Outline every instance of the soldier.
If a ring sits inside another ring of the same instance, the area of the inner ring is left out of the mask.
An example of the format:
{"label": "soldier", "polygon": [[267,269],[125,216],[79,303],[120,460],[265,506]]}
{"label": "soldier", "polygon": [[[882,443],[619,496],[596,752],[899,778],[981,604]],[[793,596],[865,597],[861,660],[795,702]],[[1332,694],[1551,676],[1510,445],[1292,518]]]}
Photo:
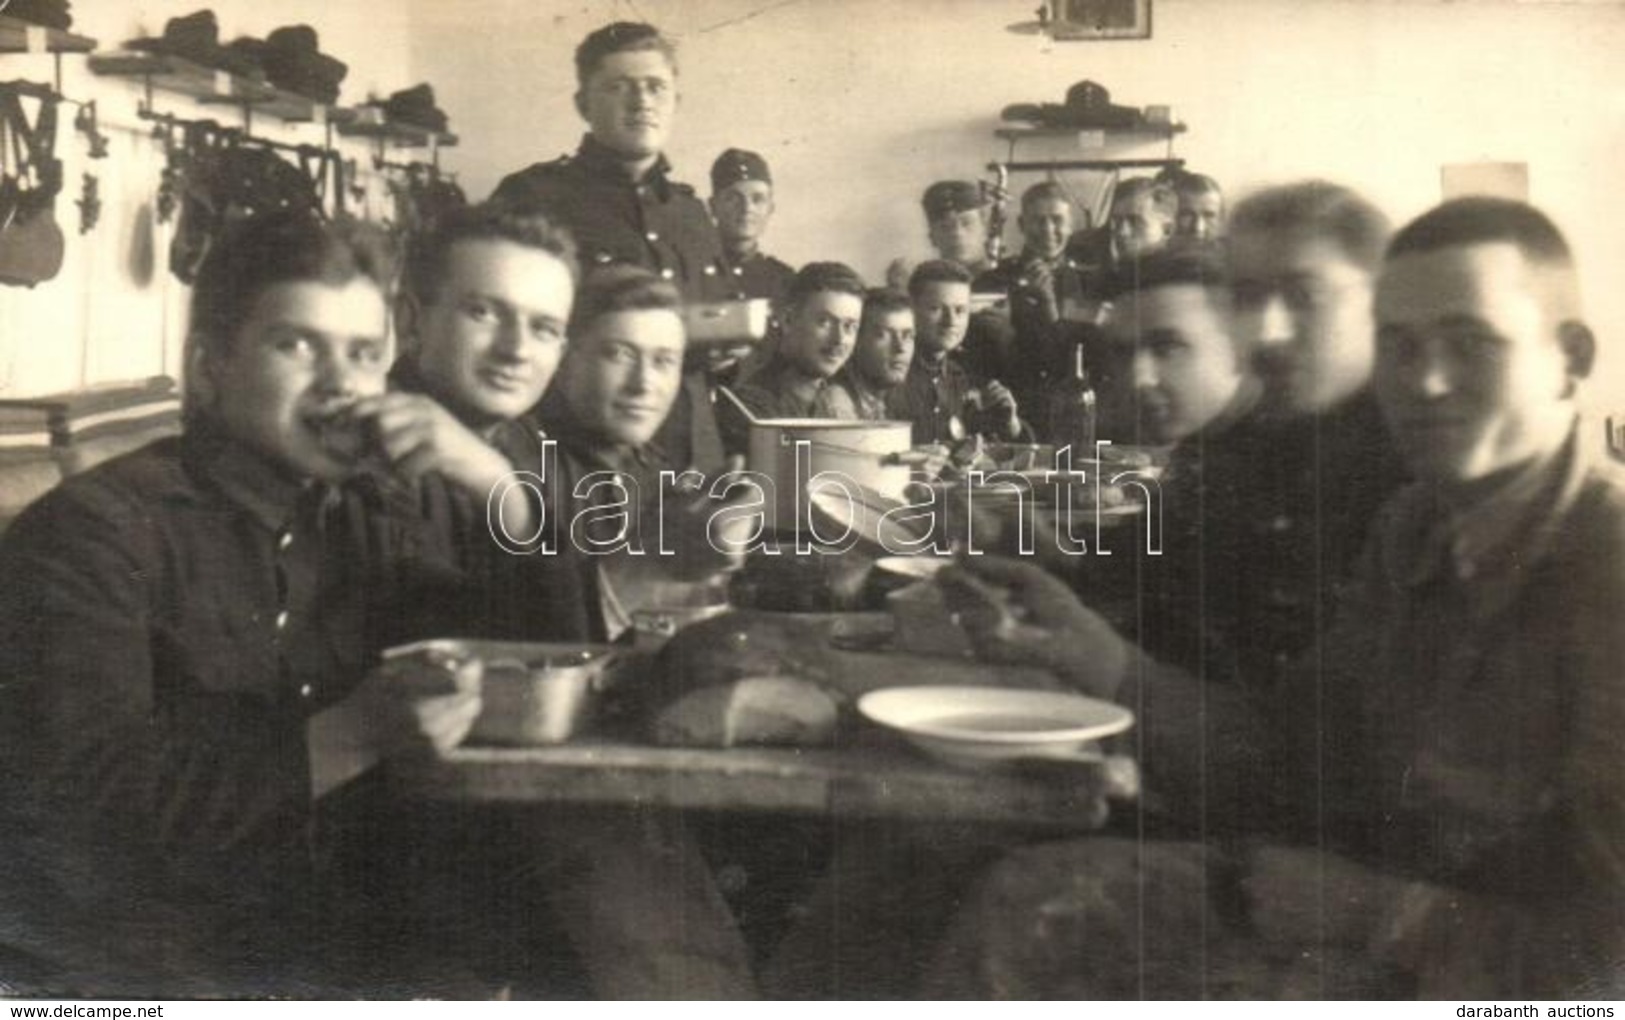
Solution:
{"label": "soldier", "polygon": [[[497,186],[493,199],[544,212],[567,227],[575,237],[584,267],[623,262],[649,269],[678,285],[686,301],[723,299],[731,294],[721,274],[722,248],[715,228],[693,188],[670,179],[670,165],[663,153],[678,106],[675,45],[651,24],[617,22],[591,33],[578,48],[576,108],[589,126],[576,154],[510,174]],[[721,463],[721,448],[703,379],[696,373],[685,379],[685,392],[661,432],[662,444],[676,460],[709,468]]]}
{"label": "soldier", "polygon": [[1061,185],[1045,180],[1024,191],[1018,220],[1025,245],[1019,254],[1003,260],[977,283],[979,289],[995,289],[1008,294],[1010,325],[1014,335],[1011,357],[1006,357],[1002,372],[1023,407],[1040,408],[1047,387],[1071,373],[1073,346],[1087,337],[1087,327],[1066,322],[1062,316],[1070,309],[1082,309],[1089,284],[1082,269],[1066,250],[1072,231],[1072,205]]}
{"label": "soldier", "polygon": [[1178,203],[1175,232],[1177,237],[1195,243],[1209,243],[1221,240],[1225,232],[1225,203],[1222,189],[1214,178],[1198,173],[1184,172],[1173,181]]}
{"label": "soldier", "polygon": [[[712,191],[710,207],[718,225],[724,251],[722,278],[734,299],[766,299],[772,302],[776,312],[796,273],[790,265],[760,251],[760,239],[774,211],[772,175],[764,158],[756,153],[731,147],[718,156],[711,169]],[[732,386],[755,366],[750,357],[756,346],[747,343],[730,345],[712,344],[689,350],[690,364],[703,369],[710,383]],[[777,331],[776,321],[770,328]]]}
{"label": "soldier", "polygon": [[[853,269],[841,263],[813,262],[800,269],[784,299],[784,327],[765,361],[741,383],[736,395],[759,418],[833,418],[838,416],[831,402],[830,382],[850,357],[862,313],[865,290],[864,282]],[[748,422],[731,407],[720,416],[731,452],[745,452],[748,445]]]}
{"label": "soldier", "polygon": [[1071,247],[1073,256],[1079,263],[1108,273],[1125,261],[1142,258],[1164,247],[1172,239],[1178,212],[1178,199],[1171,185],[1155,179],[1141,177],[1122,181],[1114,191],[1107,225],[1075,235]]}
{"label": "soldier", "polygon": [[908,294],[886,288],[874,288],[866,293],[856,342],[851,356],[834,380],[830,401],[835,417],[856,420],[882,421],[890,419],[889,395],[906,380],[912,362],[915,345],[914,311]]}
{"label": "soldier", "polygon": [[922,198],[930,242],[940,258],[961,264],[975,277],[993,268],[988,259],[989,203],[980,185],[973,181],[937,181],[927,189]]}
{"label": "soldier", "polygon": [[955,441],[977,433],[996,440],[1017,440],[1027,435],[1027,425],[1019,418],[1017,400],[999,380],[989,379],[963,364],[959,354],[971,323],[970,311],[971,277],[962,265],[946,260],[932,260],[917,267],[910,278],[909,292],[913,306],[917,341],[914,359],[906,378],[890,397],[895,418],[912,422],[914,442],[918,445]]}
{"label": "soldier", "polygon": [[776,302],[781,299],[794,276],[794,269],[788,264],[760,251],[760,241],[774,212],[774,186],[768,163],[757,153],[731,147],[718,156],[711,169],[712,194],[709,205],[717,224],[723,248],[723,267],[728,284],[736,298],[766,298]]}

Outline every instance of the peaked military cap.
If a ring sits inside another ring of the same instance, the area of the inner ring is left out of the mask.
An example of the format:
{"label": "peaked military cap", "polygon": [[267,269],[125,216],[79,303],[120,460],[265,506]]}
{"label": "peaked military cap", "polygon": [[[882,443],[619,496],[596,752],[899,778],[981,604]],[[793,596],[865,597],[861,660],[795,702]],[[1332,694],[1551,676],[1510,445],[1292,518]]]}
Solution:
{"label": "peaked military cap", "polygon": [[979,184],[973,181],[949,180],[936,182],[926,189],[922,199],[922,205],[928,219],[934,220],[943,215],[982,208],[988,203]]}
{"label": "peaked military cap", "polygon": [[757,153],[736,148],[729,148],[719,155],[711,169],[712,192],[718,192],[731,185],[743,181],[760,181],[771,184],[772,178],[766,159]]}

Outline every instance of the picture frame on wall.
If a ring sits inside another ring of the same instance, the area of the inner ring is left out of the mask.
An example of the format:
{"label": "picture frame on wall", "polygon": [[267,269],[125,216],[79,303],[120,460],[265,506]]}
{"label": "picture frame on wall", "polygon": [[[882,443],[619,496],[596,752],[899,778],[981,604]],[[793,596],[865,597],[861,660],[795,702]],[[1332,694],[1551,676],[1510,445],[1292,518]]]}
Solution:
{"label": "picture frame on wall", "polygon": [[1150,39],[1152,31],[1152,0],[1048,0],[1049,27],[1052,37],[1058,40],[1105,40]]}

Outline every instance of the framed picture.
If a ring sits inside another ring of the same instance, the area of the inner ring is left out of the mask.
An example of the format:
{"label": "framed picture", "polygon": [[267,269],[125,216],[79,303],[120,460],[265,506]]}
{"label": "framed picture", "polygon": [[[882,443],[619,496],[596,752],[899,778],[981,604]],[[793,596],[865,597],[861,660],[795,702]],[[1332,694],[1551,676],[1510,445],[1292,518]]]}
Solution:
{"label": "framed picture", "polygon": [[1147,39],[1151,37],[1151,0],[1048,0],[1049,26],[1053,39],[1062,40]]}

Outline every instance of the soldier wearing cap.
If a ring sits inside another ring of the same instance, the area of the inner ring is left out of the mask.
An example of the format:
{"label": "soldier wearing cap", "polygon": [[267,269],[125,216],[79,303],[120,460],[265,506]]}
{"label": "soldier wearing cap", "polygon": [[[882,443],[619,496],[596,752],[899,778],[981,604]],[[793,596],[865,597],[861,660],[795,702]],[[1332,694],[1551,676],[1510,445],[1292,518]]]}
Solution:
{"label": "soldier wearing cap", "polygon": [[712,192],[709,204],[722,242],[724,275],[736,298],[765,298],[778,302],[796,274],[791,266],[761,251],[760,242],[774,211],[773,181],[767,161],[759,153],[731,147],[718,156],[711,169]]}
{"label": "soldier wearing cap", "polygon": [[[616,22],[589,34],[575,52],[578,86],[574,103],[589,127],[575,155],[533,165],[503,179],[492,199],[546,213],[572,231],[584,266],[624,263],[644,267],[677,285],[686,301],[720,300],[731,296],[721,273],[722,248],[714,225],[693,188],[672,180],[664,150],[678,106],[676,50],[672,42],[651,24]],[[723,455],[704,381],[697,373],[685,381],[685,392],[661,431],[661,441],[674,460],[704,468],[719,466]]]}
{"label": "soldier wearing cap", "polygon": [[933,183],[924,193],[921,203],[926,217],[930,243],[941,258],[958,263],[971,272],[973,278],[993,268],[987,254],[989,202],[978,182],[961,180],[946,180]]}
{"label": "soldier wearing cap", "polygon": [[[1003,290],[993,273],[996,268],[988,256],[991,203],[981,184],[968,180],[943,180],[928,186],[921,199],[927,222],[929,239],[939,258],[962,266],[970,275],[973,291],[979,294]],[[978,375],[991,378],[1007,378],[1016,376],[1014,331],[1008,315],[992,310],[982,310],[973,313],[960,357]]]}

